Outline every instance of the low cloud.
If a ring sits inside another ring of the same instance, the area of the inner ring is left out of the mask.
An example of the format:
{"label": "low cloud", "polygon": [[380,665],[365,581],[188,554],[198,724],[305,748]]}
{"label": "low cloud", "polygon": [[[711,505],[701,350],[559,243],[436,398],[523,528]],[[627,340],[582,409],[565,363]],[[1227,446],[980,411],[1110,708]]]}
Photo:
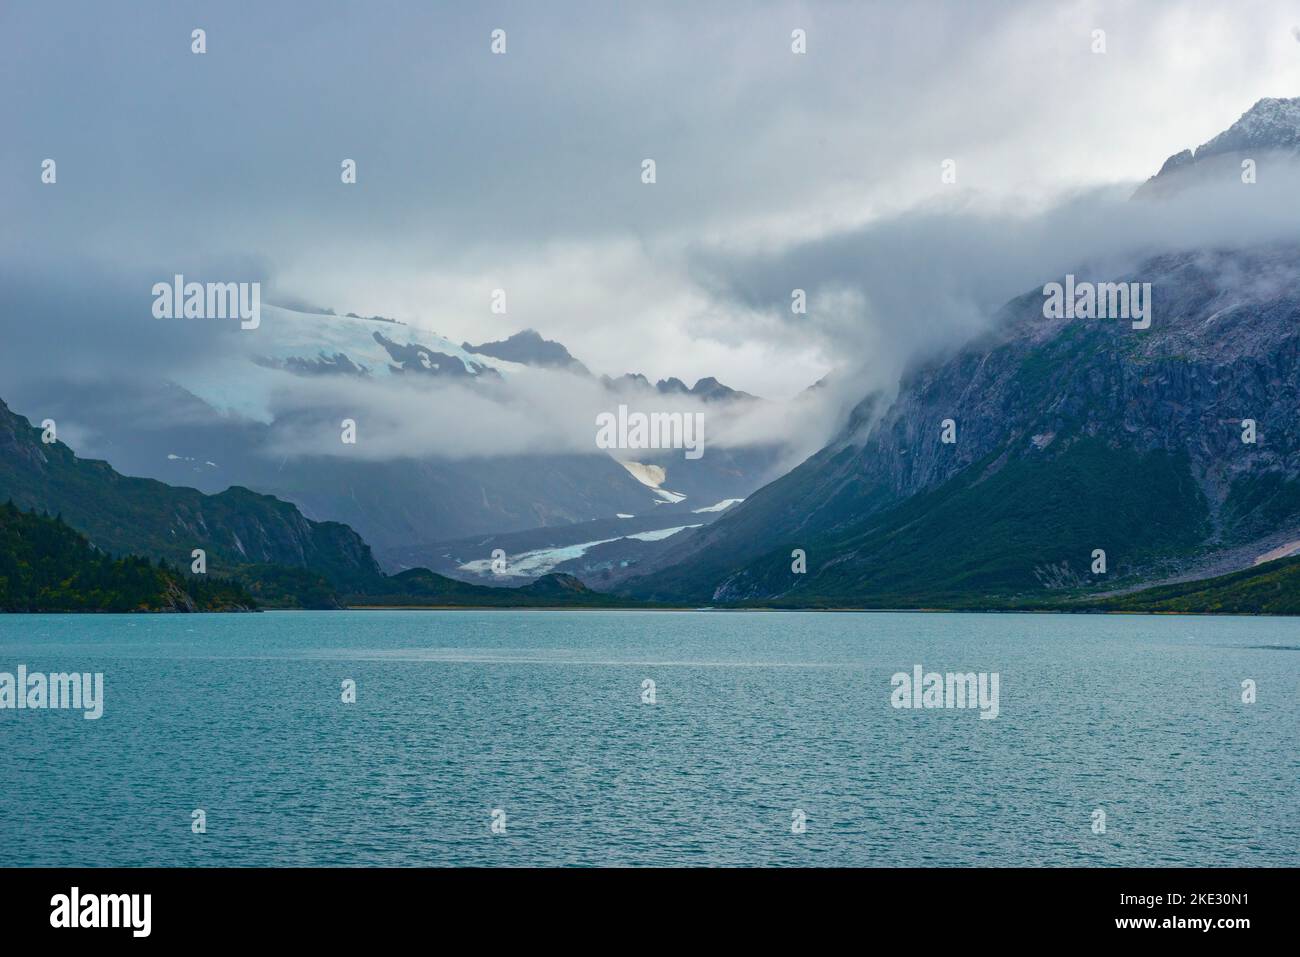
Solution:
{"label": "low cloud", "polygon": [[[1132,199],[1133,184],[1082,191],[1037,212],[958,199],[937,201],[891,219],[800,244],[776,253],[747,257],[719,255],[702,248],[696,257],[698,282],[729,312],[747,311],[754,320],[839,361],[837,379],[854,378],[860,395],[893,388],[907,366],[952,352],[994,322],[1001,305],[1071,271],[1101,280],[1117,279],[1137,268],[1145,258],[1166,252],[1241,247],[1292,242],[1300,209],[1300,165],[1290,156],[1261,157],[1259,182],[1247,185],[1231,174],[1216,182],[1202,182],[1158,200]],[[807,289],[808,314],[791,314],[791,288]]]}
{"label": "low cloud", "polygon": [[[171,273],[160,269],[108,274],[93,267],[66,268],[61,274],[0,272],[0,308],[9,321],[8,347],[0,356],[6,391],[20,396],[36,383],[83,391],[90,402],[121,381],[124,395],[147,380],[172,383],[207,400],[220,412],[270,424],[269,448],[284,456],[345,454],[374,459],[427,456],[453,458],[595,450],[595,417],[624,403],[642,411],[705,413],[707,447],[783,446],[785,464],[793,465],[834,438],[854,404],[872,392],[891,393],[907,366],[952,352],[994,322],[1000,305],[1069,272],[1098,279],[1119,279],[1155,253],[1289,242],[1300,211],[1300,167],[1282,157],[1260,157],[1258,183],[1244,184],[1233,178],[1198,185],[1157,201],[1131,200],[1132,186],[1093,189],[1032,213],[958,198],[932,202],[905,214],[772,252],[746,253],[699,245],[689,251],[689,284],[680,295],[703,304],[694,320],[697,339],[742,346],[748,336],[824,358],[833,370],[819,387],[776,399],[720,403],[652,392],[632,396],[605,389],[597,378],[514,365],[500,380],[446,381],[370,368],[371,375],[304,374],[260,364],[272,325],[246,332],[221,320],[155,320],[150,313],[149,286]],[[196,414],[193,403],[162,401],[155,395],[129,407],[139,424],[181,424]],[[269,268],[254,262],[194,266],[193,274],[231,279],[260,274],[275,288]],[[417,326],[375,326],[396,341],[428,344],[429,331]],[[356,419],[361,437],[354,448],[339,442],[341,418]],[[790,310],[792,288],[805,288],[809,310],[802,316]],[[330,356],[328,317],[318,329],[321,351]]]}

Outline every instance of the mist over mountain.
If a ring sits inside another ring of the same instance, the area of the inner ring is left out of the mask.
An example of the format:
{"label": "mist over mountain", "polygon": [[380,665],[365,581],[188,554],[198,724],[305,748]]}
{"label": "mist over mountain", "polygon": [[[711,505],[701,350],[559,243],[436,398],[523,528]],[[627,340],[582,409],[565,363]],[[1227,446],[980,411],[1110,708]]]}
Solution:
{"label": "mist over mountain", "polygon": [[586,367],[571,355],[567,349],[560,343],[545,339],[534,330],[526,329],[500,341],[483,343],[475,347],[467,342],[462,344],[462,348],[469,352],[473,352],[527,365],[564,369],[583,375],[591,375]]}
{"label": "mist over mountain", "polygon": [[[1187,250],[1188,234],[1168,244],[1179,250],[1151,255],[1118,272],[1079,262],[1080,279],[1150,287],[1150,328],[1137,329],[1127,318],[1045,318],[1046,286],[1018,294],[997,312],[988,330],[952,353],[914,364],[895,394],[875,391],[861,403],[839,438],[787,475],[757,492],[713,524],[680,537],[621,586],[635,597],[696,601],[908,607],[959,602],[992,605],[1086,596],[1157,581],[1207,577],[1300,551],[1300,295],[1300,246],[1288,241],[1236,243],[1230,226],[1204,248]],[[1234,164],[1211,178],[1129,207],[1172,223],[1197,202],[1216,212],[1230,188],[1248,204],[1255,198]],[[1262,100],[1219,144],[1288,144],[1300,139],[1300,112]],[[1270,171],[1291,186],[1293,168],[1279,161]],[[795,570],[794,550],[806,554],[807,571]],[[1095,570],[1097,548],[1105,554],[1104,570]],[[1266,135],[1258,130],[1260,116],[1270,120]]]}
{"label": "mist over mountain", "polygon": [[[93,271],[84,286],[7,273],[0,289],[5,315],[41,315],[41,324],[9,324],[9,348],[1,358],[13,405],[35,419],[53,416],[79,447],[128,473],[192,485],[214,494],[236,484],[293,501],[312,519],[346,522],[393,568],[441,542],[653,513],[661,528],[690,526],[679,514],[752,494],[824,447],[862,440],[874,423],[873,404],[893,397],[909,368],[945,360],[993,325],[1001,305],[1033,284],[1073,271],[1106,278],[1136,273],[1156,249],[1194,251],[1269,245],[1293,235],[1300,185],[1294,163],[1278,158],[1261,167],[1268,175],[1247,186],[1236,169],[1151,203],[1129,201],[1129,189],[1090,190],[1038,212],[1005,212],[945,202],[847,231],[762,253],[701,251],[695,270],[705,288],[789,327],[837,337],[843,364],[789,400],[758,399],[708,376],[696,380],[576,374],[565,345],[525,334],[466,348],[420,324],[265,306],[261,327],[251,332],[212,323],[156,320],[147,313],[147,269],[112,281]],[[622,404],[651,411],[705,414],[706,455],[694,462],[667,450],[611,455],[594,447],[595,417]],[[809,316],[789,313],[790,275],[809,289]],[[357,444],[340,442],[342,421],[357,422]],[[672,560],[678,541],[646,559]]]}
{"label": "mist over mountain", "polygon": [[[1135,195],[1142,198],[1157,197],[1217,177],[1222,180],[1236,174],[1247,175],[1242,163],[1266,166],[1263,175],[1269,175],[1269,161],[1292,162],[1300,153],[1300,98],[1261,98],[1231,126],[1194,150],[1187,149],[1170,156],[1155,175],[1142,185]],[[1256,167],[1248,172],[1252,178],[1261,175]]]}
{"label": "mist over mountain", "polygon": [[59,515],[104,553],[115,555],[141,555],[166,560],[175,567],[189,567],[195,548],[205,550],[213,574],[231,576],[244,566],[271,564],[310,570],[341,586],[355,585],[376,575],[379,570],[369,548],[353,530],[339,523],[309,521],[292,504],[236,486],[216,495],[206,495],[193,488],[173,487],[154,480],[122,476],[105,462],[79,457],[56,436],[46,442],[44,428],[35,428],[0,400],[0,497],[20,508]]}
{"label": "mist over mountain", "polygon": [[[1250,18],[1184,18],[1159,7],[1116,12],[1105,56],[1092,50],[1093,13],[1011,3],[994,15],[955,6],[930,23],[887,7],[801,10],[814,52],[795,56],[776,21],[686,5],[635,32],[611,9],[561,31],[540,11],[512,11],[524,42],[495,60],[457,41],[431,59],[420,45],[432,34],[479,35],[476,13],[413,11],[391,22],[325,3],[308,38],[283,11],[213,12],[212,32],[261,37],[267,48],[226,43],[207,61],[171,44],[185,16],[163,6],[139,25],[91,16],[102,42],[71,50],[24,8],[10,13],[10,35],[28,37],[0,67],[14,90],[39,74],[56,112],[16,98],[2,159],[17,171],[61,151],[59,182],[10,176],[0,237],[1,392],[18,413],[58,420],[61,436],[122,472],[220,493],[235,485],[292,502],[308,520],[348,522],[391,568],[453,541],[460,565],[482,560],[461,543],[518,536],[526,551],[565,547],[584,525],[628,520],[683,530],[608,567],[612,581],[694,555],[694,543],[751,520],[767,536],[813,526],[840,504],[865,516],[953,482],[1024,423],[960,425],[978,411],[1038,420],[1029,404],[1063,401],[1062,383],[1013,376],[988,343],[1019,312],[1007,304],[1064,275],[1152,281],[1157,301],[1201,317],[1207,304],[1266,310],[1269,292],[1249,287],[1253,269],[1282,270],[1300,209],[1296,149],[1295,44],[1288,12],[1276,5]],[[181,275],[198,282],[261,283],[260,325],[153,317],[148,291]],[[922,369],[961,369],[979,343],[990,349],[978,393],[935,387],[959,423],[961,454],[932,459],[901,413],[938,414],[914,394]],[[676,449],[596,448],[595,420],[622,407],[646,415],[703,417],[705,455],[693,461]],[[339,47],[394,50],[386,69],[327,72],[308,96],[299,80]],[[1163,453],[1186,454],[1213,529],[1224,482],[1187,433]],[[824,462],[838,462],[785,503],[786,515],[765,515],[762,503]],[[246,122],[255,151],[223,141],[196,153],[187,142]],[[153,138],[142,116],[169,114],[177,97],[190,104],[174,136]],[[763,539],[731,538],[728,573],[741,573]],[[1121,374],[1062,348],[1050,358],[1122,382]],[[1056,434],[1041,459],[1078,444],[1048,421],[1030,435]],[[185,67],[221,60],[227,89]],[[1198,375],[1226,376],[1197,338]],[[1202,144],[1172,157],[1131,202],[1135,186],[1174,148]],[[672,64],[636,53],[654,42],[673,47]],[[862,36],[894,38],[863,57]],[[658,162],[657,182],[640,179],[645,158]],[[340,179],[339,163],[356,163],[356,181]],[[1243,181],[1242,159],[1254,160],[1257,179]],[[556,56],[578,44],[588,57]]]}
{"label": "mist over mountain", "polygon": [[673,377],[659,380],[652,384],[644,375],[637,373],[629,373],[616,378],[602,377],[603,383],[610,389],[619,394],[648,393],[652,390],[662,395],[676,395],[697,398],[705,401],[743,399],[753,399],[757,397],[744,392],[730,388],[711,376],[699,379],[693,386],[688,386],[680,379]]}
{"label": "mist over mountain", "polygon": [[[570,369],[540,368],[456,346],[442,337],[388,320],[339,315],[332,311],[309,314],[267,305],[256,332],[219,338],[207,331],[203,348],[127,376],[117,374],[103,350],[94,377],[77,376],[75,355],[60,357],[35,380],[20,376],[11,383],[12,401],[36,418],[52,417],[78,446],[129,474],[188,484],[214,494],[236,484],[292,501],[314,520],[346,522],[384,556],[394,549],[477,534],[504,533],[615,517],[684,511],[742,497],[780,472],[787,448],[780,436],[763,434],[727,449],[728,423],[753,412],[727,401],[744,397],[712,380],[700,384],[707,396],[683,389],[671,397],[682,414],[708,400],[707,457],[692,461],[671,450],[626,450],[613,455],[595,446],[595,415],[621,404],[665,410],[665,389],[615,389]],[[358,440],[352,446],[341,442],[340,422],[357,422]],[[663,477],[647,483],[648,468]]]}
{"label": "mist over mountain", "polygon": [[[1146,263],[1134,275],[1153,283],[1163,319],[1146,336],[1112,320],[1045,320],[1039,291],[1010,303],[998,332],[973,343],[949,361],[914,372],[859,446],[848,435],[717,522],[682,541],[658,578],[628,584],[632,595],[718,601],[762,600],[902,604],[1034,595],[1061,589],[1109,590],[1124,583],[1245,567],[1277,549],[1300,549],[1300,434],[1294,412],[1300,402],[1300,297],[1295,296],[1300,247],[1163,257]],[[807,575],[791,574],[791,550],[803,547],[810,559]],[[1088,571],[1095,548],[1106,550],[1109,566],[1104,576]],[[952,421],[957,440],[943,443],[944,421]],[[1245,419],[1258,436],[1250,445],[1242,440]]]}

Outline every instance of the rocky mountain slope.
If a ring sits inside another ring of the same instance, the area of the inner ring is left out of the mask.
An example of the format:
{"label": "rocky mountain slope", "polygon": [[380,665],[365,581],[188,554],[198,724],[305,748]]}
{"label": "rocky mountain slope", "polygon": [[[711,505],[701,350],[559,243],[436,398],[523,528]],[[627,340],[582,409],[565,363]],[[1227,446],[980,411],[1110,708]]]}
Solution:
{"label": "rocky mountain slope", "polygon": [[[1300,245],[1269,245],[1153,255],[1125,276],[1078,274],[1078,283],[1132,283],[1149,290],[1150,326],[1124,318],[1048,318],[1046,284],[1005,304],[987,335],[946,357],[905,374],[895,398],[868,397],[838,440],[707,527],[679,537],[619,586],[627,595],[665,600],[859,606],[1010,606],[1124,592],[1155,583],[1206,578],[1300,551]],[[1261,99],[1229,129],[1195,151],[1176,155],[1136,194],[1149,202],[1231,171],[1236,183],[1242,156],[1293,159],[1300,151],[1299,99]]]}
{"label": "rocky mountain slope", "polygon": [[[1151,282],[1154,314],[1150,329],[1136,331],[1127,320],[1044,318],[1042,290],[1032,290],[1006,306],[994,332],[948,359],[916,370],[905,378],[896,399],[876,422],[876,398],[863,405],[854,431],[659,558],[660,571],[624,584],[625,593],[643,598],[802,604],[922,605],[1080,593],[1189,573],[1224,554],[1257,555],[1300,545],[1300,248],[1269,248],[1155,257],[1127,276],[1087,278]],[[791,551],[805,549],[807,572],[792,572]],[[1106,572],[1092,572],[1095,549],[1106,552]],[[943,442],[944,420],[953,420],[955,442]],[[1246,419],[1254,420],[1255,442],[1243,442]]]}
{"label": "rocky mountain slope", "polygon": [[[344,604],[479,607],[608,607],[619,601],[591,591],[572,575],[546,574],[520,587],[493,588],[456,581],[423,568],[412,568],[392,577],[382,574],[367,544],[347,525],[307,520],[292,504],[236,487],[215,495],[119,474],[104,462],[80,459],[62,442],[43,443],[42,433],[0,401],[0,611],[66,610],[70,611],[241,610],[264,604],[286,607],[337,608]],[[207,574],[191,574],[191,553],[196,547],[206,552]]]}
{"label": "rocky mountain slope", "polygon": [[78,458],[63,442],[43,443],[42,431],[14,413],[0,399],[0,501],[11,500],[19,507],[58,514],[105,553],[145,555],[188,569],[193,548],[205,549],[209,574],[232,574],[236,567],[262,563],[310,569],[339,586],[365,582],[379,572],[368,545],[346,524],[310,521],[292,504],[236,486],[213,496],[151,480],[124,476],[103,462]]}
{"label": "rocky mountain slope", "polygon": [[[684,495],[683,511],[743,496],[774,476],[782,450],[780,444],[731,450],[715,448],[702,460],[685,460],[680,452],[640,451],[637,461],[665,469],[667,495],[648,487],[612,455],[595,447],[595,425],[577,409],[574,413],[593,436],[590,452],[545,451],[467,456],[426,451],[377,457],[283,452],[284,436],[337,435],[341,418],[356,417],[355,390],[374,390],[383,415],[419,420],[453,418],[464,395],[507,407],[516,402],[511,384],[526,364],[543,367],[528,374],[571,378],[554,368],[573,359],[562,345],[523,333],[497,343],[462,346],[394,321],[264,306],[260,329],[231,346],[249,353],[208,357],[171,382],[164,371],[144,370],[125,378],[105,369],[99,378],[71,380],[52,374],[8,400],[35,420],[52,417],[76,436],[79,451],[110,461],[116,470],[214,494],[235,484],[293,502],[310,519],[350,524],[381,556],[395,549],[468,536],[512,532],[664,511],[670,502]],[[653,386],[641,379],[609,388],[607,407],[634,400],[651,409],[668,397],[700,400],[719,410],[746,396],[711,379],[701,379],[692,390],[674,379]],[[318,397],[286,411],[276,401],[306,389]],[[367,420],[362,427],[366,443],[376,436]],[[598,384],[583,371],[586,393]]]}
{"label": "rocky mountain slope", "polygon": [[462,348],[468,352],[535,367],[561,369],[586,376],[591,374],[581,362],[571,355],[564,345],[556,341],[544,339],[536,330],[526,329],[501,340],[474,345],[467,342],[462,343]]}

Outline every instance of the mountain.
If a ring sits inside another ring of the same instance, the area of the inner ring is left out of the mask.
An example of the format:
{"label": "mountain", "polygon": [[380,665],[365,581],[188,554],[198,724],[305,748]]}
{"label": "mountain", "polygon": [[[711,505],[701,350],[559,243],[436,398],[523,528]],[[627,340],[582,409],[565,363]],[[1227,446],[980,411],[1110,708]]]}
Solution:
{"label": "mountain", "polygon": [[502,376],[495,368],[461,356],[438,351],[417,342],[400,343],[375,331],[371,336],[390,356],[388,367],[392,373],[406,373],[439,379],[456,378],[469,381],[499,380]]}
{"label": "mountain", "polygon": [[[409,605],[483,607],[553,607],[625,605],[620,600],[594,593],[572,575],[544,575],[520,588],[490,588],[456,581],[420,567],[392,576],[383,575],[364,541],[346,525],[308,520],[290,503],[235,487],[215,496],[120,474],[103,462],[79,458],[61,442],[43,443],[42,433],[0,401],[0,499],[10,503],[0,508],[0,610],[36,611],[77,610],[222,610],[253,606],[257,602],[294,607],[341,608],[341,596],[354,605]],[[204,549],[211,579],[172,570],[190,567],[192,549]],[[20,508],[59,513],[60,519],[41,518]],[[157,568],[136,554],[161,560]]]}
{"label": "mountain", "polygon": [[682,380],[674,377],[659,380],[652,385],[644,375],[637,373],[629,373],[616,378],[601,376],[601,382],[610,390],[620,395],[639,394],[680,395],[708,401],[757,400],[755,396],[726,386],[713,377],[700,378],[693,387],[687,387]]}
{"label": "mountain", "polygon": [[[1149,284],[1150,328],[1120,319],[1046,318],[1047,286],[1030,290],[1003,306],[988,333],[953,353],[909,370],[892,400],[875,394],[864,399],[837,440],[709,526],[683,534],[616,583],[619,592],[642,599],[793,606],[916,607],[1047,607],[1116,593],[1107,608],[1123,606],[1125,594],[1150,585],[1185,589],[1187,582],[1252,568],[1258,562],[1300,552],[1300,275],[1300,246],[1287,244],[1152,255],[1126,276],[1078,274],[1079,281]],[[1157,202],[1166,188],[1196,185],[1189,166],[1237,161],[1245,152],[1290,156],[1300,150],[1300,100],[1261,100],[1233,126],[1187,158],[1173,157],[1139,195]],[[806,571],[798,572],[794,550],[805,553]]]}
{"label": "mountain", "polygon": [[[996,605],[1230,570],[1274,550],[1300,549],[1300,277],[1300,248],[1287,247],[1167,255],[1150,259],[1123,280],[1150,282],[1157,315],[1148,330],[1134,330],[1128,321],[1044,318],[1042,290],[1032,290],[1005,306],[994,331],[951,357],[911,371],[887,410],[873,396],[839,440],[705,528],[681,537],[650,574],[623,583],[622,592],[641,598],[802,605],[919,606],[980,602]],[[807,574],[792,573],[791,551],[806,550]],[[1091,572],[1093,549],[1106,551],[1106,573]],[[955,420],[956,443],[942,442],[943,420]],[[1257,442],[1243,443],[1244,419],[1256,421]]]}
{"label": "mountain", "polygon": [[529,584],[515,588],[496,588],[453,580],[418,567],[384,579],[382,584],[363,594],[346,596],[351,607],[425,607],[518,608],[627,607],[627,601],[593,591],[573,576],[561,574],[548,574]]}
{"label": "mountain", "polygon": [[1247,614],[1300,615],[1300,556],[1267,562],[1223,576],[1151,588],[1127,596],[1098,600],[1088,604],[1097,610],[1179,614]]}
{"label": "mountain", "polygon": [[[607,607],[627,603],[592,591],[571,575],[547,574],[519,588],[493,588],[456,581],[420,567],[390,577],[382,574],[367,544],[346,524],[309,521],[290,503],[235,487],[216,495],[119,474],[102,461],[80,459],[62,442],[43,443],[42,433],[0,400],[0,501],[9,500],[0,510],[0,610],[221,610],[251,607],[260,603],[289,607],[338,608],[343,604],[484,607]],[[204,549],[210,577],[188,574],[194,548]],[[44,518],[20,509],[59,513],[59,519]]]}
{"label": "mountain", "polygon": [[1259,167],[1272,158],[1293,159],[1300,155],[1300,98],[1263,98],[1258,101],[1229,128],[1194,150],[1186,149],[1169,157],[1158,172],[1139,188],[1135,196],[1148,199],[1161,197],[1174,191],[1216,179],[1225,182],[1241,183],[1242,160],[1253,159]]}
{"label": "mountain", "polygon": [[698,379],[693,387],[689,390],[689,394],[708,401],[743,399],[751,400],[757,398],[748,393],[733,389],[721,383],[715,378],[710,376]]}
{"label": "mountain", "polygon": [[53,418],[95,456],[109,459],[116,470],[214,494],[236,484],[294,503],[309,519],[347,523],[370,544],[385,567],[396,570],[412,563],[397,553],[432,542],[565,526],[630,514],[641,516],[706,507],[747,495],[779,470],[781,448],[775,445],[732,450],[711,448],[701,460],[685,460],[680,452],[643,451],[636,458],[665,469],[664,487],[675,495],[660,493],[607,453],[479,456],[459,460],[426,456],[380,460],[304,454],[289,458],[279,451],[275,429],[259,421],[220,413],[192,393],[175,385],[78,383],[65,389],[52,380],[43,391],[23,394],[24,408],[34,419]]}
{"label": "mountain", "polygon": [[[602,589],[614,580],[616,572],[620,578],[668,546],[672,538],[688,529],[710,523],[736,504],[736,500],[729,500],[683,512],[681,506],[638,516],[628,514],[610,519],[427,544],[414,544],[389,551],[382,563],[401,570],[418,565],[455,579],[496,586],[516,586],[554,572],[569,574],[594,588]],[[493,554],[506,555],[504,566],[494,566]]]}
{"label": "mountain", "polygon": [[[101,386],[89,382],[62,389],[53,382],[44,390],[23,395],[24,411],[77,427],[78,445],[107,460],[119,471],[195,488],[213,495],[235,484],[293,502],[309,519],[347,523],[381,552],[421,542],[574,523],[653,510],[661,499],[606,453],[593,449],[591,454],[507,455],[452,459],[429,456],[355,460],[327,455],[286,456],[279,452],[275,430],[263,422],[220,412],[179,386],[142,382]],[[710,503],[742,495],[762,482],[764,475],[723,471],[690,489]]]}
{"label": "mountain", "polygon": [[504,340],[488,342],[475,346],[466,342],[461,345],[465,351],[530,366],[568,370],[584,376],[590,376],[589,370],[569,353],[566,347],[557,342],[545,339],[534,330],[527,329],[510,336]]}
{"label": "mountain", "polygon": [[0,506],[0,612],[157,611],[221,611],[250,610],[255,602],[241,586],[233,581],[183,574],[164,565],[154,566],[147,559],[135,557],[114,558],[93,547],[88,540],[57,518],[22,512],[11,502]]}
{"label": "mountain", "polygon": [[237,486],[212,496],[194,489],[173,487],[155,480],[123,476],[103,461],[80,459],[63,442],[43,443],[42,432],[0,400],[0,500],[11,500],[21,508],[59,514],[103,552],[115,555],[143,555],[188,568],[193,548],[205,549],[208,571],[215,575],[233,575],[240,567],[267,564],[312,570],[337,587],[356,587],[379,573],[369,547],[350,527],[334,522],[312,522],[290,503]]}
{"label": "mountain", "polygon": [[[515,382],[523,367],[519,363],[466,349],[445,338],[387,319],[304,312],[266,305],[257,332],[225,342],[222,353],[199,357],[182,372],[140,370],[127,377],[103,369],[96,379],[59,377],[55,371],[6,398],[36,419],[55,418],[84,454],[108,460],[116,470],[214,494],[236,485],[292,502],[311,520],[347,523],[384,558],[395,549],[470,536],[518,532],[661,511],[680,500],[684,511],[747,495],[776,473],[782,452],[781,443],[733,450],[713,449],[701,460],[683,460],[681,453],[644,453],[638,462],[666,470],[663,492],[596,445],[594,424],[590,452],[537,451],[450,457],[437,449],[378,457],[284,452],[284,437],[336,432],[341,418],[356,415],[357,396],[371,390],[370,407],[412,421],[453,418],[465,397],[519,415]],[[608,407],[632,400],[610,393]],[[527,344],[535,335],[520,335],[504,341]],[[721,396],[725,386],[697,385]],[[294,402],[303,393],[319,396],[312,402]],[[649,387],[648,400],[660,394]]]}
{"label": "mountain", "polygon": [[[583,376],[592,375],[585,365],[571,355],[565,346],[558,342],[547,340],[534,330],[528,329],[515,334],[504,340],[476,345],[462,342],[462,349],[470,353],[535,367],[567,370]],[[644,374],[630,373],[616,378],[601,375],[600,380],[607,388],[620,393],[637,392],[687,396],[708,401],[727,401],[737,399],[755,399],[752,395],[728,387],[713,377],[700,378],[693,387],[687,387],[683,381],[675,377],[659,380],[652,386]]]}
{"label": "mountain", "polygon": [[558,526],[652,508],[655,496],[635,481],[609,455],[556,455],[542,456],[518,455],[462,459],[418,458],[350,461],[332,456],[305,456],[294,460],[254,462],[244,473],[249,484],[293,502],[312,518],[339,520],[358,530],[382,555],[426,540]]}
{"label": "mountain", "polygon": [[[314,313],[268,305],[262,308],[262,320],[252,358],[257,364],[299,373],[324,372],[346,372],[375,380],[410,373],[441,379],[498,381],[509,366],[484,353],[471,353],[468,349],[427,330],[414,330],[402,322],[377,316],[365,318],[352,314]],[[202,393],[218,400],[232,398],[219,382],[200,383]],[[226,386],[247,384],[248,376],[242,378]]]}

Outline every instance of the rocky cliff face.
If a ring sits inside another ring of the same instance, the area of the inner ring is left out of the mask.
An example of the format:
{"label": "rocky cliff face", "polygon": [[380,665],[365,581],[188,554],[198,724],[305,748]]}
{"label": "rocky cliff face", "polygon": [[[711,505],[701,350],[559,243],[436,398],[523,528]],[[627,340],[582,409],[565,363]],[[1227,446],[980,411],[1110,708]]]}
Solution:
{"label": "rocky cliff face", "polygon": [[[1157,450],[1187,455],[1194,476],[1218,515],[1233,483],[1242,478],[1273,474],[1294,479],[1300,469],[1300,422],[1297,418],[1300,328],[1300,248],[1165,256],[1148,262],[1129,276],[1095,279],[1151,283],[1154,314],[1149,330],[1134,330],[1129,321],[1110,319],[1046,319],[1042,315],[1043,295],[1036,290],[1011,303],[997,332],[947,361],[910,375],[859,457],[858,477],[887,490],[888,500],[904,498],[940,484],[994,452],[1000,457],[990,470],[1017,459],[1051,460],[1085,435],[1142,452]],[[1242,443],[1242,419],[1255,419],[1258,442]],[[957,441],[943,443],[941,421],[953,419]]]}
{"label": "rocky cliff face", "polygon": [[339,586],[355,586],[375,576],[379,571],[366,543],[345,524],[309,521],[292,504],[236,486],[216,495],[119,474],[105,462],[79,459],[62,443],[43,444],[40,431],[0,401],[0,500],[12,500],[17,506],[59,514],[101,549],[112,554],[135,554],[164,559],[188,569],[193,548],[206,550],[209,574],[223,574],[234,565],[267,564],[311,568]]}
{"label": "rocky cliff face", "polygon": [[[1151,283],[1152,318],[1149,329],[1134,329],[1127,319],[1045,319],[1041,289],[1007,304],[994,332],[948,359],[916,370],[904,379],[897,398],[861,438],[862,428],[876,418],[870,406],[838,442],[678,547],[677,565],[626,586],[636,596],[720,601],[893,599],[905,604],[929,596],[1031,594],[1040,589],[1093,587],[1181,572],[1235,549],[1241,562],[1300,533],[1300,248],[1272,248],[1164,256],[1147,261],[1130,276],[1078,276],[1078,280]],[[1093,546],[1107,551],[1112,563],[1103,577],[1089,571]],[[791,572],[792,549],[807,550],[808,572]],[[1254,442],[1243,442],[1244,420],[1254,420]]]}

